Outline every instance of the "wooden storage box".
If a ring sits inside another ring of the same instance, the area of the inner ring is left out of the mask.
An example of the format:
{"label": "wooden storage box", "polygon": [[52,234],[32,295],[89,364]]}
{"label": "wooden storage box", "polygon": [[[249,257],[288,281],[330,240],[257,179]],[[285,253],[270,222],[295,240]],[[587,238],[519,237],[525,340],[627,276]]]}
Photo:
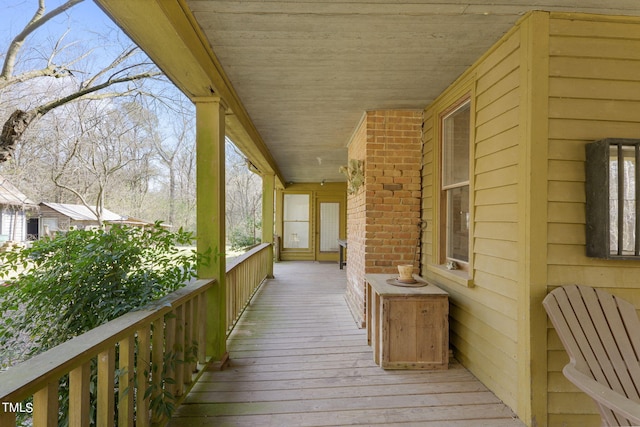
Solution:
{"label": "wooden storage box", "polygon": [[373,348],[374,361],[384,369],[448,369],[449,348],[448,293],[431,284],[417,288],[392,286],[386,281],[393,276],[381,274],[366,275],[367,285],[367,330],[369,343]]}

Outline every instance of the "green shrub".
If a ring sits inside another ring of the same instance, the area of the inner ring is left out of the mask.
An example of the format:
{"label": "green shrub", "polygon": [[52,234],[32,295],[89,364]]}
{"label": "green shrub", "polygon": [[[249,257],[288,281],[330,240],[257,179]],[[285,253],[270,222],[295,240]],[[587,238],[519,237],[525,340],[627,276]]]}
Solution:
{"label": "green shrub", "polygon": [[261,229],[261,221],[256,222],[253,218],[246,218],[241,224],[233,228],[229,231],[228,240],[232,250],[236,250],[252,246],[258,243],[261,241],[260,237],[255,236],[257,230]]}
{"label": "green shrub", "polygon": [[37,354],[159,298],[183,286],[184,282],[195,276],[197,264],[202,258],[194,251],[180,250],[178,245],[192,245],[193,235],[184,231],[170,232],[157,223],[153,227],[144,229],[117,225],[106,231],[75,230],[52,238],[36,241],[30,248],[0,254],[1,269],[0,275],[7,278],[11,271],[20,273],[0,287],[0,348],[7,348],[18,335],[28,333],[34,344],[28,355]]}
{"label": "green shrub", "polygon": [[[198,264],[207,261],[207,256],[188,249],[180,249],[179,245],[192,245],[193,235],[184,231],[170,232],[157,223],[153,227],[145,229],[114,225],[109,231],[96,231],[78,230],[34,242],[30,248],[0,254],[1,269],[0,276],[7,279],[0,289],[0,361],[7,359],[1,352],[24,345],[25,334],[31,341],[21,358],[25,359],[42,352],[161,297],[183,286],[187,280],[195,277]],[[68,425],[68,384],[66,375],[60,381],[60,425]],[[95,387],[96,369],[92,361],[92,383]],[[95,389],[91,394],[91,400],[95,403]],[[96,410],[92,407],[92,419]]]}

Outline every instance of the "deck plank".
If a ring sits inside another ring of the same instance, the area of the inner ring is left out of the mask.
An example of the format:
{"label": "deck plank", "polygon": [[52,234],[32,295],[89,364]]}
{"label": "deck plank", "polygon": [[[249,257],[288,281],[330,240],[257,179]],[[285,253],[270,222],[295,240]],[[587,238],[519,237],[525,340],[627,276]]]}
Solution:
{"label": "deck plank", "polygon": [[371,350],[366,341],[366,331],[357,328],[344,300],[345,272],[330,264],[291,262],[275,264],[276,278],[267,282],[256,295],[229,339],[230,365],[226,370],[205,372],[169,423],[169,427],[198,426],[337,426],[341,425],[474,427],[479,426],[523,426],[510,409],[455,360],[447,371],[400,371],[384,370],[373,363]]}

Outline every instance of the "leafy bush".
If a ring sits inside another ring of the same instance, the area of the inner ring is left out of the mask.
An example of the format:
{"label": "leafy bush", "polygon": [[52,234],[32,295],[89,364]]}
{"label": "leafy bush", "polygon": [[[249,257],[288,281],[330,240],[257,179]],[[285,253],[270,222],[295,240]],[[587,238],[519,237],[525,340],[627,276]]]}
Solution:
{"label": "leafy bush", "polygon": [[260,237],[255,236],[257,230],[261,229],[261,221],[256,222],[253,218],[246,218],[241,224],[231,229],[228,236],[228,240],[231,247],[234,250],[240,249],[252,246],[260,242]]}
{"label": "leafy bush", "polygon": [[30,356],[44,351],[163,296],[183,286],[184,282],[195,276],[197,264],[204,258],[193,251],[179,249],[178,245],[191,245],[193,240],[192,234],[182,231],[170,232],[157,223],[151,228],[145,229],[115,225],[108,231],[78,230],[34,242],[31,248],[0,254],[1,269],[0,276],[9,277],[12,271],[17,276],[7,279],[5,286],[0,286],[0,349],[12,348],[12,343],[27,334],[33,343],[26,356]]}
{"label": "leafy bush", "polygon": [[[31,248],[0,254],[1,269],[0,276],[8,280],[0,287],[0,362],[8,357],[3,352],[21,345],[25,350],[21,360],[42,352],[163,296],[183,286],[187,280],[195,277],[198,263],[207,261],[207,257],[192,250],[179,249],[179,245],[190,245],[193,241],[193,234],[181,231],[173,233],[163,228],[159,222],[152,227],[145,229],[114,225],[109,231],[79,230],[34,242]],[[68,425],[68,376],[60,379],[59,410],[59,425]],[[91,420],[95,417],[95,387],[97,375],[95,360],[92,360],[91,379]],[[172,403],[156,402],[155,407],[172,409]],[[31,339],[30,346],[25,344],[25,335]],[[29,421],[19,419],[27,425]]]}

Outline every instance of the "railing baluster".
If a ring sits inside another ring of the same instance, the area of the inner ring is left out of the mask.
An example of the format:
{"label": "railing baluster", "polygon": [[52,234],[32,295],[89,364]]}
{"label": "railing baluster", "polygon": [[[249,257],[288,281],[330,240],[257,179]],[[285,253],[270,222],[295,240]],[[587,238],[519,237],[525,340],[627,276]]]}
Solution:
{"label": "railing baluster", "polygon": [[183,304],[175,308],[176,319],[175,317],[175,332],[174,337],[176,353],[176,359],[177,363],[175,369],[175,385],[173,395],[177,397],[182,395],[184,392],[184,369],[186,352],[185,349],[185,333],[184,310],[184,304]]}
{"label": "railing baluster", "polygon": [[183,384],[192,384],[192,376],[194,368],[193,360],[195,355],[193,350],[194,342],[194,327],[193,323],[194,315],[194,308],[196,301],[195,297],[186,302],[184,308],[184,329],[185,362],[183,368]]}
{"label": "railing baluster", "polygon": [[197,323],[198,327],[198,333],[197,337],[198,343],[198,361],[202,364],[206,363],[206,338],[207,334],[206,321],[206,314],[207,310],[206,297],[205,293],[201,293],[198,297]]}
{"label": "railing baluster", "polygon": [[98,392],[97,399],[97,427],[114,427],[114,412],[115,414],[114,397],[115,355],[115,347],[110,347],[109,349],[102,352],[98,355],[98,377],[97,388]]}
{"label": "railing baluster", "polygon": [[238,268],[237,264],[232,267],[232,270],[227,269],[225,277],[226,292],[228,297],[227,310],[227,322],[226,327],[227,335],[230,333],[233,322],[230,313],[236,310],[232,307],[235,303],[234,288],[235,288],[233,279],[236,271]]}
{"label": "railing baluster", "polygon": [[[34,394],[33,398],[33,427],[41,427],[56,426],[58,422],[58,380],[50,383]],[[1,422],[0,420],[0,425],[5,425]]]}
{"label": "railing baluster", "polygon": [[229,314],[229,321],[227,327],[227,331],[230,331],[232,326],[235,322],[235,314],[240,309],[237,307],[238,291],[238,284],[241,280],[240,281],[238,277],[242,266],[238,266],[229,274],[232,279],[229,283],[229,289],[231,293],[232,297],[232,313]]}
{"label": "railing baluster", "polygon": [[[164,317],[162,317],[154,321],[153,320],[152,346],[151,383],[154,391],[151,394],[151,402],[160,397],[162,393],[162,375],[164,360],[164,338],[165,333],[164,324]],[[159,424],[162,417],[152,411],[151,424]]]}
{"label": "railing baluster", "polygon": [[134,363],[135,343],[134,336],[130,335],[119,342],[119,353],[118,366],[119,370],[118,389],[118,427],[132,427],[134,423]]}
{"label": "railing baluster", "polygon": [[171,396],[175,396],[176,376],[175,370],[173,365],[178,359],[178,352],[176,346],[177,319],[176,318],[177,314],[175,309],[165,316],[165,341],[164,358],[162,359],[162,363],[168,363],[168,366],[163,367],[167,377],[174,381],[167,381],[164,385],[165,389]]}
{"label": "railing baluster", "polygon": [[90,362],[85,362],[77,368],[73,369],[69,374],[69,427],[84,427],[89,426],[90,398],[89,394],[90,386],[90,375],[91,371]]}
{"label": "railing baluster", "polygon": [[[242,273],[243,278],[242,291],[242,296],[240,301],[239,299],[239,305],[244,305],[248,302],[249,290],[253,285],[251,282],[251,266],[255,261],[255,256],[250,258],[244,267]],[[236,320],[238,317],[236,315]]]}
{"label": "railing baluster", "polygon": [[150,336],[150,325],[137,330],[138,352],[136,363],[136,379],[137,385],[136,396],[136,427],[149,427],[150,423],[149,407],[150,397],[144,397],[149,386],[149,377],[151,373],[150,345],[151,341]]}

